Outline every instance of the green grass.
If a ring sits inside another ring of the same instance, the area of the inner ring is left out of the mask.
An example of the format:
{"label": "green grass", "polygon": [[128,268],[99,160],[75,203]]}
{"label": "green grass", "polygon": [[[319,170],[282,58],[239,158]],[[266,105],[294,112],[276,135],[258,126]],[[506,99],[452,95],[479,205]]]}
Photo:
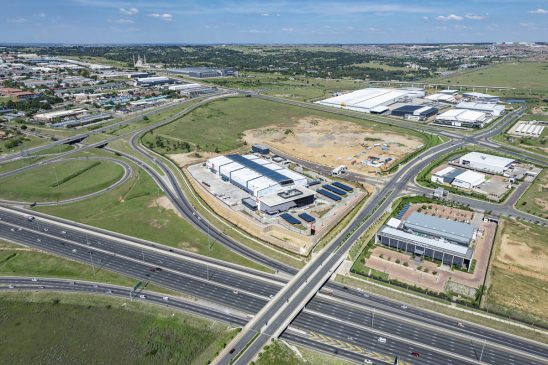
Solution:
{"label": "green grass", "polygon": [[132,364],[203,364],[210,360],[234,334],[226,325],[212,322],[181,313],[141,303],[128,303],[122,299],[101,297],[97,298],[83,295],[50,293],[46,294],[23,293],[4,295],[0,301],[0,325],[3,333],[0,351],[0,363],[13,365],[42,364]]}
{"label": "green grass", "polygon": [[[0,154],[7,154],[22,151],[22,150],[37,146],[42,145],[48,142],[47,140],[32,136],[17,136],[19,137],[9,138],[4,140],[0,140]],[[21,144],[14,147],[8,147],[8,143],[14,139],[22,137]]]}
{"label": "green grass", "polygon": [[[530,323],[541,324],[546,328],[548,324],[548,315],[545,310],[545,306],[548,299],[548,292],[546,288],[546,282],[538,275],[546,275],[546,270],[539,269],[538,262],[536,266],[531,265],[527,258],[540,258],[548,256],[548,242],[545,238],[548,232],[547,228],[510,219],[503,219],[500,224],[495,241],[494,254],[489,267],[489,286],[482,303],[483,307],[494,312]],[[524,256],[516,257],[516,253],[502,249],[513,246],[517,241],[521,244],[519,251]],[[508,239],[507,246],[502,246],[502,239]]]}
{"label": "green grass", "polygon": [[56,145],[52,147],[40,151],[32,154],[33,156],[37,156],[51,154],[56,154],[70,151],[74,149],[74,146],[66,144],[62,144],[60,145]]}
{"label": "green grass", "polygon": [[[201,151],[222,152],[231,150],[244,146],[241,138],[243,131],[275,124],[284,127],[289,127],[295,124],[298,119],[311,116],[348,121],[367,126],[377,132],[384,132],[388,131],[418,137],[426,143],[428,138],[423,134],[398,127],[385,125],[357,118],[332,114],[255,98],[230,98],[212,102],[169,124],[144,135],[143,143],[161,153],[172,153],[179,152],[175,142],[184,142]],[[163,146],[157,142],[161,141]],[[207,133],[202,132],[207,129]]]}
{"label": "green grass", "polygon": [[20,159],[1,164],[0,165],[0,173],[2,173],[13,170],[21,168],[32,164],[44,159],[46,157],[30,157],[28,158]]}
{"label": "green grass", "polygon": [[83,223],[132,236],[153,241],[224,260],[260,269],[265,268],[240,256],[217,243],[209,251],[207,236],[172,211],[157,206],[155,202],[159,198],[163,196],[153,180],[143,171],[135,168],[134,174],[128,181],[117,188],[102,195],[82,201],[61,206],[43,207],[37,207],[40,211]]}
{"label": "green grass", "polygon": [[548,218],[548,212],[543,205],[548,204],[548,172],[545,168],[525,193],[520,198],[516,204],[516,208],[522,211],[544,218]]}
{"label": "green grass", "polygon": [[41,166],[31,170],[5,178],[0,181],[2,188],[0,195],[3,199],[22,201],[56,201],[80,196],[100,190],[111,185],[120,179],[124,173],[121,166],[108,161],[80,160],[68,160]]}
{"label": "green grass", "polygon": [[544,90],[548,90],[548,62],[517,62],[513,63],[505,63],[493,65],[485,68],[440,80],[437,81],[451,85],[458,86],[459,84],[464,85],[494,86]]}
{"label": "green grass", "polygon": [[352,363],[335,357],[316,351],[305,348],[297,348],[302,357],[299,356],[283,342],[279,340],[275,340],[272,344],[266,346],[260,354],[258,360],[253,363],[255,365],[290,365],[313,364],[336,365],[347,365]]}

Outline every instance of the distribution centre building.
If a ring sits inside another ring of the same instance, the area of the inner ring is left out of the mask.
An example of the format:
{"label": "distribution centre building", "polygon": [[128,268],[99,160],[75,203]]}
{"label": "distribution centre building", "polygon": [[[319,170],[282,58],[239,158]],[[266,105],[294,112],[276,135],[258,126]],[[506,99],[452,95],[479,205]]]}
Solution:
{"label": "distribution centre building", "polygon": [[471,152],[464,155],[459,158],[458,163],[463,166],[476,170],[482,171],[494,174],[502,175],[505,171],[511,167],[515,160],[508,158],[477,152]]}
{"label": "distribution centre building", "polygon": [[384,107],[399,102],[409,102],[412,98],[417,96],[417,92],[415,90],[380,88],[369,88],[365,89],[357,90],[349,93],[318,101],[316,103],[327,106],[344,109],[370,113],[379,109],[379,107]]}
{"label": "distribution centre building", "polygon": [[451,109],[437,116],[435,122],[437,124],[449,125],[459,127],[466,127],[481,128],[488,122],[488,118],[486,114],[482,112],[469,110],[465,109]]}
{"label": "distribution centre building", "polygon": [[494,116],[499,116],[503,113],[505,109],[505,105],[500,105],[493,103],[489,103],[467,102],[461,102],[456,105],[456,109],[465,109],[483,112],[488,113]]}
{"label": "distribution centre building", "polygon": [[377,233],[375,239],[377,243],[396,249],[411,253],[417,255],[430,257],[441,261],[445,264],[451,265],[455,265],[469,268],[474,250],[469,246],[474,237],[474,233],[475,229],[473,225],[419,213],[414,211],[405,222],[396,224],[392,221],[390,225],[385,225]]}
{"label": "distribution centre building", "polygon": [[426,119],[434,115],[438,112],[438,109],[434,107],[419,105],[404,105],[391,111],[391,115],[407,118],[412,119],[410,118],[415,118],[421,120]]}

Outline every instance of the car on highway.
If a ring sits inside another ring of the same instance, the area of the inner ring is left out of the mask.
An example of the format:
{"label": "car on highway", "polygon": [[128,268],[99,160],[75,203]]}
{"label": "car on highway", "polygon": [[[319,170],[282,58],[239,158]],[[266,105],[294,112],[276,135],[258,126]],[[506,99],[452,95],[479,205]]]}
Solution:
{"label": "car on highway", "polygon": [[167,296],[165,296],[161,298],[165,301],[168,301],[169,299],[169,297]]}
{"label": "car on highway", "polygon": [[33,282],[37,282],[38,281],[37,278],[32,278],[31,281]]}
{"label": "car on highway", "polygon": [[386,343],[386,338],[382,337],[379,337],[377,341],[380,343],[384,343],[382,344]]}
{"label": "car on highway", "polygon": [[15,228],[11,228],[10,230],[11,232],[15,232]]}
{"label": "car on highway", "polygon": [[75,253],[78,251],[75,249],[73,249],[72,252]]}
{"label": "car on highway", "polygon": [[48,228],[43,228],[44,232],[48,232]]}
{"label": "car on highway", "polygon": [[367,364],[373,364],[373,362],[372,361],[368,359],[364,359],[364,363]]}
{"label": "car on highway", "polygon": [[30,214],[27,218],[28,221],[32,222],[35,218],[34,216],[30,216]]}
{"label": "car on highway", "polygon": [[401,308],[403,309],[407,309],[408,308],[407,305],[402,305]]}
{"label": "car on highway", "polygon": [[411,352],[411,355],[414,357],[418,358],[420,357],[420,353],[418,352]]}
{"label": "car on highway", "polygon": [[236,290],[233,290],[233,294],[238,294],[240,293]]}
{"label": "car on highway", "polygon": [[146,299],[146,295],[141,294],[140,296],[139,294],[139,298],[144,299]]}
{"label": "car on highway", "polygon": [[16,287],[14,285],[10,284],[9,287],[9,289],[13,289]]}
{"label": "car on highway", "polygon": [[63,230],[62,229],[61,234],[66,234],[67,232]]}

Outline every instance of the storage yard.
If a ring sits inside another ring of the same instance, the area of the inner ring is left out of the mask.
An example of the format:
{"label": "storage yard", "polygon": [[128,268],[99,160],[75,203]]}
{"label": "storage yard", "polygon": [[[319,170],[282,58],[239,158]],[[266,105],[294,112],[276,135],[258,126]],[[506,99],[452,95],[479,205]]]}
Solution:
{"label": "storage yard", "polygon": [[543,133],[548,122],[544,121],[538,121],[520,121],[513,126],[508,132],[508,133],[513,135],[525,137],[538,138],[543,135]]}
{"label": "storage yard", "polygon": [[316,163],[333,168],[343,165],[347,166],[348,170],[358,173],[373,175],[380,171],[387,169],[403,157],[419,148],[422,143],[418,138],[387,132],[383,133],[375,132],[368,128],[354,123],[315,117],[306,117],[298,120],[292,128],[272,126],[245,131],[244,138],[248,145],[257,144],[264,144],[290,156]]}
{"label": "storage yard", "polygon": [[321,237],[364,197],[364,192],[356,187],[336,181],[330,181],[311,178],[286,167],[288,164],[269,154],[265,149],[260,151],[264,153],[248,154],[244,155],[232,154],[210,158],[207,162],[189,166],[187,170],[193,179],[195,189],[217,213],[255,236],[292,252],[305,255],[311,250]]}

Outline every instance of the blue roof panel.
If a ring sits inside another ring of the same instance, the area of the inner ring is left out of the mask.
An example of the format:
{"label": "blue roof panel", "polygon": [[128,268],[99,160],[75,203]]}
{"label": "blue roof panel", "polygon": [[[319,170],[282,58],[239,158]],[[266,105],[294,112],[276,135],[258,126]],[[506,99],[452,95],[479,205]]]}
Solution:
{"label": "blue roof panel", "polygon": [[353,188],[345,184],[341,183],[337,181],[336,181],[331,184],[338,188],[339,188],[348,192],[352,192],[353,190]]}
{"label": "blue roof panel", "polygon": [[270,169],[264,166],[259,164],[240,155],[234,154],[229,154],[231,155],[226,155],[226,157],[260,174],[273,180],[281,185],[285,185],[293,183],[293,180],[282,174],[276,171]]}
{"label": "blue roof panel", "polygon": [[314,222],[316,219],[312,216],[306,213],[302,213],[298,215],[298,216],[305,221],[311,223],[309,222]]}
{"label": "blue roof panel", "polygon": [[340,201],[341,199],[341,197],[330,192],[326,190],[322,189],[318,189],[317,192],[327,197],[333,199],[331,200]]}
{"label": "blue roof panel", "polygon": [[339,189],[331,185],[326,184],[322,186],[323,188],[328,190],[332,192],[342,196],[346,195],[346,191]]}

